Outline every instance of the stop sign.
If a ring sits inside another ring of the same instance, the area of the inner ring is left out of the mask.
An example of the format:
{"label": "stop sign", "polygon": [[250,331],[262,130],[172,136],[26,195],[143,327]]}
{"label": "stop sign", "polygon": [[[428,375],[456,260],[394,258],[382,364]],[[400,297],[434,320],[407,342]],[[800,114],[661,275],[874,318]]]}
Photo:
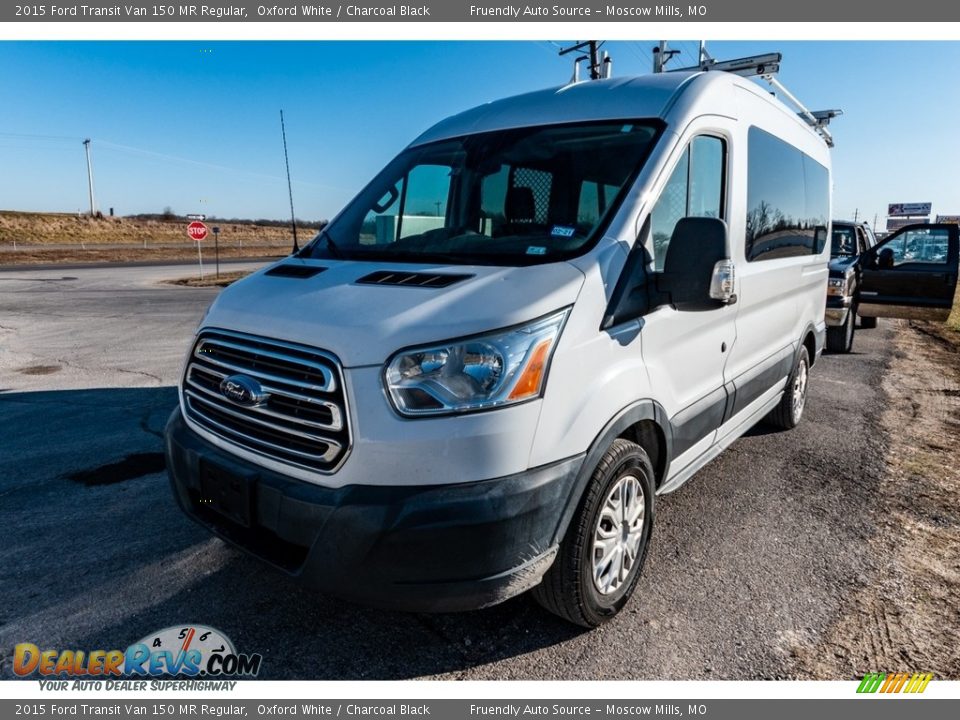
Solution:
{"label": "stop sign", "polygon": [[201,241],[205,239],[208,232],[207,227],[203,222],[196,221],[189,223],[187,229],[187,233],[190,238],[196,241]]}

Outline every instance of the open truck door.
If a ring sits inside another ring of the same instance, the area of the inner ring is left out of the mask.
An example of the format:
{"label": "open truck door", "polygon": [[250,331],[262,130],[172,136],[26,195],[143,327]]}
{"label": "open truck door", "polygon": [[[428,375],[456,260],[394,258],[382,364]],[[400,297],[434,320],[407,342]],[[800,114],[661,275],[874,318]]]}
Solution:
{"label": "open truck door", "polygon": [[885,317],[945,321],[951,313],[958,279],[958,266],[960,262],[960,240],[958,236],[958,226],[942,224],[918,224],[904,227],[866,252],[863,257],[858,314],[864,317]]}

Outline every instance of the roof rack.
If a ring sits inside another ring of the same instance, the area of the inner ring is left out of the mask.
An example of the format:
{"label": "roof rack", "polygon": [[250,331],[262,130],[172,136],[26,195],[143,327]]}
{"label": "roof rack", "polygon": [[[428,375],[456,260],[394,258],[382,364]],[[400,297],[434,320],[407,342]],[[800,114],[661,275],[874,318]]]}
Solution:
{"label": "roof rack", "polygon": [[782,54],[777,52],[724,61],[717,61],[708,57],[698,65],[668,70],[668,72],[715,71],[729,72],[744,77],[759,77],[768,83],[779,95],[793,106],[799,116],[823,138],[828,147],[834,147],[834,140],[827,127],[832,119],[843,114],[843,110],[837,109],[811,111],[807,108],[776,79],[775,75],[779,72]]}

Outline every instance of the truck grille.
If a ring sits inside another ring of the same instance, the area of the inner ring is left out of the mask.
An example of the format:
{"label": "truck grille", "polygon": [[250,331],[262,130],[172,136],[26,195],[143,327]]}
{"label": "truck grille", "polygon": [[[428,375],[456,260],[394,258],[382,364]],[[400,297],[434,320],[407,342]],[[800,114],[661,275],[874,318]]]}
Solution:
{"label": "truck grille", "polygon": [[[350,445],[347,408],[339,361],[320,350],[243,334],[221,331],[204,331],[198,337],[186,367],[182,388],[185,411],[189,419],[210,432],[232,443],[272,459],[322,472],[331,472],[342,461]],[[228,382],[256,389],[256,397],[242,391],[231,396],[223,390]]]}

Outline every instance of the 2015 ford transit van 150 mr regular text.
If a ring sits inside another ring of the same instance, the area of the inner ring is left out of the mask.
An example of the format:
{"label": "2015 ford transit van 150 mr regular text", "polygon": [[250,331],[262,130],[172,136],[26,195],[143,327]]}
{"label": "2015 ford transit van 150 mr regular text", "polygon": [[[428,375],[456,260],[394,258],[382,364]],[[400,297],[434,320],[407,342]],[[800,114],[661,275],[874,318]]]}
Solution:
{"label": "2015 ford transit van 150 mr regular text", "polygon": [[[674,490],[760,419],[791,429],[803,414],[809,370],[824,346],[831,180],[829,149],[813,127],[750,80],[713,70],[583,82],[494,102],[444,120],[418,138],[392,162],[302,251],[227,288],[207,311],[185,364],[178,407],[165,432],[173,490],[183,511],[216,534],[329,594],[369,604],[421,611],[447,611],[484,607],[531,589],[543,606],[575,623],[593,627],[619,612],[637,585],[652,533],[656,496]],[[942,248],[956,280],[956,234]],[[911,304],[901,291],[894,306]]]}

